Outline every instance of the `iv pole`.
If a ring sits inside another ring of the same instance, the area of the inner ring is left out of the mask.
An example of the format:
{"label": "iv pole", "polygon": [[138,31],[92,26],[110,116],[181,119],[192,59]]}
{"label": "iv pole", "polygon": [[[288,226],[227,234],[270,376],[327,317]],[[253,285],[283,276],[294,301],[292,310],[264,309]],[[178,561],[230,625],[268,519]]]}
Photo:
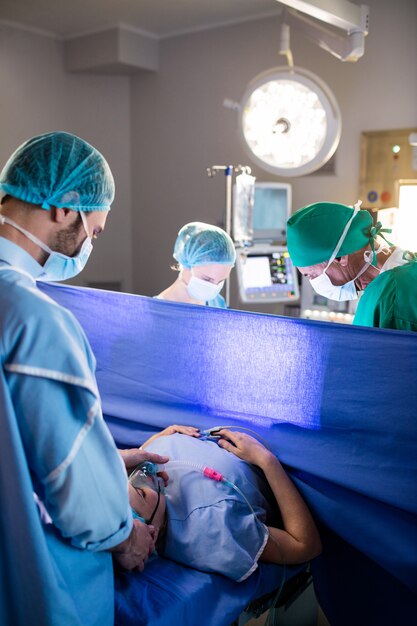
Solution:
{"label": "iv pole", "polygon": [[[234,173],[238,174],[240,173],[251,174],[251,168],[248,166],[236,165],[238,166],[228,165],[215,165],[206,168],[207,174],[211,179],[220,171],[224,171],[226,179],[226,202],[225,231],[232,237],[232,199],[233,177]],[[230,283],[229,279],[226,283],[226,291],[225,295],[226,305],[229,306],[230,302]]]}

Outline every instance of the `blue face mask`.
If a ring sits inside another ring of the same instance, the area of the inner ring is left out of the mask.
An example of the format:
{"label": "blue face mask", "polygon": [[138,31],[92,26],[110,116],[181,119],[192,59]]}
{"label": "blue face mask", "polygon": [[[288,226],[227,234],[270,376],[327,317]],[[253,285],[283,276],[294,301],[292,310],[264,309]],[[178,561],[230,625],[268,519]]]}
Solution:
{"label": "blue face mask", "polygon": [[84,269],[93,248],[92,243],[92,239],[88,232],[87,228],[86,219],[82,212],[80,212],[81,219],[87,236],[78,254],[71,257],[52,250],[43,242],[34,235],[20,226],[12,220],[4,216],[0,216],[1,223],[7,223],[18,230],[37,245],[49,255],[43,267],[44,273],[36,280],[45,281],[64,281],[77,275]]}

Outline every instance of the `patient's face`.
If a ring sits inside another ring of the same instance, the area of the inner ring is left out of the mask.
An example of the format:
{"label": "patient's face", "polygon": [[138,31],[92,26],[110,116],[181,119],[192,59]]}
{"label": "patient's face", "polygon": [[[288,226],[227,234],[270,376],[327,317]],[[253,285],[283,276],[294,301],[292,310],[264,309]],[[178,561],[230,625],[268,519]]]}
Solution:
{"label": "patient's face", "polygon": [[[145,487],[135,488],[129,483],[129,500],[132,507],[137,513],[147,521],[150,519],[155,510],[158,500],[158,493],[152,488]],[[157,529],[158,533],[164,525],[166,516],[166,500],[165,495],[161,493],[159,503],[152,521],[152,525]]]}

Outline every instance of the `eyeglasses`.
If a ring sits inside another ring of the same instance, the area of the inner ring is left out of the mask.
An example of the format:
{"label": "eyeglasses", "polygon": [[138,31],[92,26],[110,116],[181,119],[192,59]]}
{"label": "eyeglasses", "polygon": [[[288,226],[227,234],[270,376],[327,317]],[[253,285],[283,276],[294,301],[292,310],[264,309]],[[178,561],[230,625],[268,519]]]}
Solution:
{"label": "eyeglasses", "polygon": [[129,477],[129,482],[136,491],[145,488],[149,488],[156,492],[158,497],[156,505],[149,519],[145,521],[147,525],[151,524],[154,518],[160,503],[160,495],[164,493],[164,482],[162,478],[157,475],[158,468],[157,465],[149,461],[145,461],[138,465]]}

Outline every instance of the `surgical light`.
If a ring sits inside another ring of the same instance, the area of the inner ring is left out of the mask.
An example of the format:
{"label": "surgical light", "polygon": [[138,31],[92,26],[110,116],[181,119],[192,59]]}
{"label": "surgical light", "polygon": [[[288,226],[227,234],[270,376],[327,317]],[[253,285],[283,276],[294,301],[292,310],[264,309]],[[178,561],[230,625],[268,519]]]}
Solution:
{"label": "surgical light", "polygon": [[[293,58],[290,46],[290,26],[298,29],[322,48],[342,61],[355,62],[364,55],[364,41],[369,29],[369,8],[365,5],[358,6],[348,0],[278,0],[289,8],[284,10],[281,30],[279,54],[286,56],[289,68],[275,68],[257,76],[248,87],[241,104],[225,99],[224,106],[239,111],[239,130],[245,147],[259,166],[273,174],[286,177],[307,174],[317,170],[329,160],[337,148],[341,133],[341,116],[335,97],[325,83],[311,72],[294,67]],[[322,22],[345,32],[341,34],[318,23]]]}
{"label": "surgical light", "polygon": [[322,80],[309,71],[299,68],[277,67],[260,74],[248,85],[239,108],[239,127],[244,145],[254,161],[262,168],[274,174],[287,177],[307,174],[320,168],[334,153],[340,140],[341,130],[341,119],[339,107],[333,93]]}

